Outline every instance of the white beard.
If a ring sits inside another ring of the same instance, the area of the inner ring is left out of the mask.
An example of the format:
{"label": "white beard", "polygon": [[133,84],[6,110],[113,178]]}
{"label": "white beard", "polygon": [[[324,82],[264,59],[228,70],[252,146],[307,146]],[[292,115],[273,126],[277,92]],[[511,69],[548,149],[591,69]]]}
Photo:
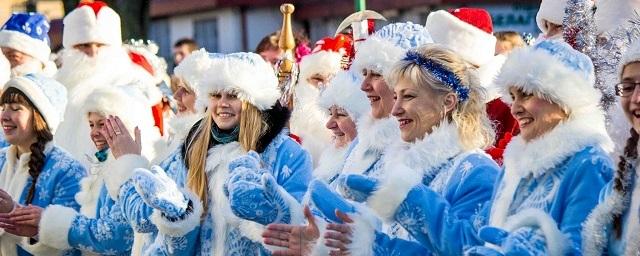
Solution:
{"label": "white beard", "polygon": [[108,81],[125,74],[127,67],[131,67],[131,62],[125,49],[120,46],[105,46],[101,48],[96,56],[90,57],[78,50],[73,48],[63,50],[60,57],[62,61],[62,65],[55,78],[64,85],[71,91],[77,86],[89,80],[96,81]]}
{"label": "white beard", "polygon": [[32,73],[41,73],[43,69],[43,64],[39,61],[35,59],[26,62],[11,69],[11,77],[21,76]]}

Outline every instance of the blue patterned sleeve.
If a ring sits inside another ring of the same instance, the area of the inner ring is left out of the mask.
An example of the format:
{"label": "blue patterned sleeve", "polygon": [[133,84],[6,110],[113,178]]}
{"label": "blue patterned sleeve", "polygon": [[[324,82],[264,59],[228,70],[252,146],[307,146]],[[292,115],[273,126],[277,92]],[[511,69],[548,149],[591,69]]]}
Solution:
{"label": "blue patterned sleeve", "polygon": [[470,246],[478,245],[482,242],[477,235],[477,226],[475,222],[484,205],[490,201],[498,168],[495,164],[486,162],[471,162],[471,168],[462,164],[457,168],[444,192],[444,196],[421,184],[411,189],[406,198],[400,205],[393,218],[399,223],[415,238],[430,251],[443,255],[461,255],[464,249]]}
{"label": "blue patterned sleeve", "polygon": [[54,190],[54,194],[50,204],[63,205],[78,210],[80,209],[80,205],[75,201],[75,196],[80,190],[80,180],[86,176],[86,171],[81,164],[71,159],[65,159],[60,161],[54,168],[63,168],[63,173],[57,180]]}
{"label": "blue patterned sleeve", "polygon": [[69,245],[74,248],[78,248],[95,253],[110,255],[126,253],[130,251],[133,243],[133,231],[131,227],[124,218],[122,214],[121,208],[118,204],[114,204],[111,208],[109,213],[97,219],[89,218],[82,215],[77,215],[72,224],[68,234]]}

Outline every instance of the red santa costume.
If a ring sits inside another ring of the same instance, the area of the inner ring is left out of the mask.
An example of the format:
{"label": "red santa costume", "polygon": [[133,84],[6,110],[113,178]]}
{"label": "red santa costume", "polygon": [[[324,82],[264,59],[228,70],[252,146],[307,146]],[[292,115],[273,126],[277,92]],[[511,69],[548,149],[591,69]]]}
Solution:
{"label": "red santa costume", "polygon": [[519,133],[518,124],[510,112],[510,107],[501,100],[497,89],[494,85],[494,80],[507,57],[500,55],[495,55],[496,38],[492,35],[493,29],[491,17],[486,10],[477,8],[460,8],[448,11],[441,10],[430,13],[427,19],[426,27],[435,42],[449,47],[470,63],[477,67],[482,85],[487,90],[487,112],[490,119],[495,125],[496,141],[493,148],[487,150],[494,160],[501,164],[503,151],[511,137]]}
{"label": "red santa costume", "polygon": [[[353,42],[349,36],[340,34],[334,38],[325,38],[317,42],[315,47],[311,54],[305,56],[300,63],[300,72],[297,86],[294,93],[294,107],[290,122],[291,133],[297,135],[301,140],[302,147],[310,153],[314,162],[314,166],[316,166],[324,149],[331,145],[331,140],[332,136],[329,130],[325,128],[328,117],[325,109],[319,108],[318,101],[322,87],[327,85],[337,72],[346,68],[352,55]],[[321,84],[315,85],[313,80],[320,77],[325,80]]]}
{"label": "red santa costume", "polygon": [[[58,144],[80,160],[84,159],[83,155],[94,150],[88,138],[82,137],[88,134],[88,126],[82,125],[83,113],[78,111],[89,94],[102,86],[126,85],[130,86],[140,102],[149,109],[148,114],[152,115],[152,107],[161,101],[162,95],[156,86],[156,81],[144,64],[147,60],[142,55],[127,51],[122,45],[120,16],[102,1],[96,1],[92,3],[82,3],[64,18],[63,43],[64,49],[61,55],[62,65],[55,78],[66,86],[69,92],[69,100],[68,107],[55,139]],[[102,45],[95,56],[89,56],[73,46],[87,43],[98,43]],[[155,139],[160,139],[160,134],[157,128],[151,127],[156,130],[143,131]],[[151,151],[150,156],[155,155]],[[85,160],[84,164],[88,164]]]}

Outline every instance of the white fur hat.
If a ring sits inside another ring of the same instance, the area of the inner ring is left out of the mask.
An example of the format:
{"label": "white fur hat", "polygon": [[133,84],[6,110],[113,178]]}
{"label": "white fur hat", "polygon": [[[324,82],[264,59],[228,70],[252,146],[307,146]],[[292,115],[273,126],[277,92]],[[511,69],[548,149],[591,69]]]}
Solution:
{"label": "white fur hat", "polygon": [[629,21],[633,19],[636,13],[640,13],[640,0],[596,0],[595,4],[597,8],[595,15],[597,34],[601,34],[607,32],[612,32],[621,26],[630,25]]}
{"label": "white fur hat", "polygon": [[122,120],[128,130],[132,132],[135,127],[143,128],[144,127],[154,127],[153,119],[149,112],[148,106],[143,99],[137,98],[133,88],[136,86],[125,85],[120,86],[102,86],[95,90],[87,96],[81,108],[85,117],[90,112],[98,113],[104,116],[112,115],[117,116]]}
{"label": "white fur hat", "polygon": [[640,41],[634,41],[625,52],[623,55],[621,60],[620,60],[618,72],[619,77],[623,76],[622,75],[623,70],[625,66],[633,62],[640,62]]}
{"label": "white fur hat", "polygon": [[358,47],[351,69],[357,72],[367,69],[383,75],[392,67],[394,63],[402,59],[408,49],[409,49],[433,42],[427,30],[423,26],[409,22],[404,23],[394,23],[386,25],[364,41]]}
{"label": "white fur hat", "polygon": [[544,20],[548,21],[555,24],[560,25],[563,23],[563,19],[565,14],[565,9],[567,5],[567,0],[542,0],[542,1],[537,14],[536,19],[537,24],[540,30],[545,34],[549,31],[547,29],[544,25]]}
{"label": "white fur hat", "polygon": [[[533,46],[516,50],[509,56],[496,80],[496,84],[500,87],[503,95],[510,95],[508,88],[517,87],[528,93],[532,93],[549,100],[559,105],[569,112],[584,110],[585,111],[595,111],[599,103],[601,96],[600,92],[594,88],[595,79],[594,68],[590,58],[574,49],[566,43],[556,40],[545,40]],[[512,102],[510,97],[504,96],[503,101]]]}
{"label": "white fur hat", "polygon": [[342,108],[348,112],[353,121],[355,121],[370,112],[370,105],[365,93],[360,88],[362,81],[362,76],[349,71],[339,71],[323,92],[321,94],[318,103],[321,109],[328,109],[333,106],[336,106]]}
{"label": "white fur hat", "polygon": [[51,132],[54,134],[58,126],[62,121],[67,102],[67,91],[65,87],[54,79],[38,74],[27,74],[29,75],[14,77],[5,84],[3,91],[6,91],[7,89],[12,87],[17,89],[24,93],[35,106],[35,107],[45,120]]}
{"label": "white fur hat", "polygon": [[331,76],[336,74],[341,68],[342,54],[338,52],[328,51],[321,51],[312,53],[303,57],[300,63],[300,72],[299,76],[301,80],[305,80],[309,78],[315,74],[320,74],[324,76]]}
{"label": "white fur hat", "polygon": [[442,10],[431,12],[427,18],[425,27],[429,32],[434,42],[448,47],[465,59],[475,65],[480,66],[491,61],[495,53],[496,38],[492,35],[493,29],[491,17],[486,10],[477,8],[457,8],[450,12]]}
{"label": "white fur hat", "polygon": [[63,20],[64,27],[63,32],[63,46],[66,48],[71,48],[75,45],[92,42],[110,45],[122,45],[121,27],[121,23],[119,15],[102,1],[95,1],[92,3],[80,3],[77,8],[70,12]]}
{"label": "white fur hat", "polygon": [[203,49],[192,53],[182,61],[175,71],[178,76],[182,78],[193,88],[197,96],[199,106],[206,106],[211,93],[223,91],[233,91],[237,93],[239,98],[250,103],[260,110],[266,110],[271,108],[280,97],[280,91],[278,87],[278,81],[272,67],[263,60],[258,54],[252,53],[212,54],[208,53]]}
{"label": "white fur hat", "polygon": [[0,31],[0,46],[12,48],[21,52],[28,54],[42,63],[46,65],[49,61],[49,56],[51,52],[49,38],[48,34],[50,27],[49,23],[44,15],[37,13],[14,13],[4,25]]}

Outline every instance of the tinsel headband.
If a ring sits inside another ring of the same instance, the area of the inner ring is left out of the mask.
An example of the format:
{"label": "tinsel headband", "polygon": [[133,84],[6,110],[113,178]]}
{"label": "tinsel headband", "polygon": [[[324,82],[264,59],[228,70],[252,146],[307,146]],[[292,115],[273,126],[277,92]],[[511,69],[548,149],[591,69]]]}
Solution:
{"label": "tinsel headband", "polygon": [[469,88],[465,87],[462,83],[457,75],[440,64],[431,59],[423,57],[418,53],[414,51],[408,51],[406,55],[402,60],[412,62],[418,65],[428,71],[435,78],[440,82],[450,88],[456,93],[458,97],[458,101],[461,103],[467,100],[469,96]]}

